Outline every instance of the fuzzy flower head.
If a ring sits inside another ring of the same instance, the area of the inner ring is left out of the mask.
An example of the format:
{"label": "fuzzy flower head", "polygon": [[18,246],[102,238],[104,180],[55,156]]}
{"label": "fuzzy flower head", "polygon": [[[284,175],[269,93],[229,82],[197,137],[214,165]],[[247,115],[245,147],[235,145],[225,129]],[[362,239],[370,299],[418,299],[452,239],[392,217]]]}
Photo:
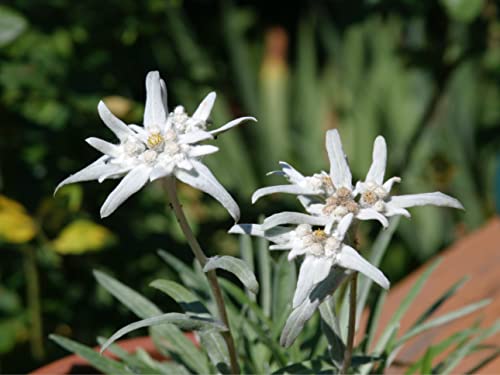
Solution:
{"label": "fuzzy flower head", "polygon": [[322,172],[309,176],[304,176],[287,163],[279,162],[283,170],[271,173],[280,174],[288,180],[290,184],[267,187],[259,189],[251,196],[254,203],[263,196],[279,192],[297,195],[308,214],[288,213],[281,213],[271,216],[264,221],[264,225],[268,229],[274,225],[291,224],[307,223],[315,225],[324,225],[327,233],[347,215],[352,214],[356,220],[377,220],[386,228],[388,224],[388,217],[398,215],[411,216],[406,208],[415,206],[430,205],[444,206],[463,209],[459,201],[440,192],[395,196],[390,193],[394,183],[402,181],[399,177],[392,177],[383,182],[387,160],[387,150],[385,139],[379,135],[374,142],[373,159],[371,166],[364,181],[357,182],[354,189],[352,182],[352,175],[342,145],[338,131],[334,129],[327,132],[326,137],[326,145],[330,166],[330,173]]}
{"label": "fuzzy flower head", "polygon": [[201,162],[200,158],[218,151],[217,146],[198,144],[247,120],[256,120],[252,117],[242,117],[234,120],[215,130],[207,131],[207,122],[216,97],[214,92],[208,94],[195,111],[192,116],[188,115],[182,106],[176,107],[173,112],[168,113],[166,85],[157,72],[148,72],[146,79],[146,101],[143,122],[143,126],[126,124],[112,114],[102,101],[98,104],[98,112],[105,125],[112,131],[119,140],[117,145],[98,138],[92,137],[85,140],[104,155],[85,168],[67,178],[59,184],[55,191],[67,184],[84,181],[97,180],[101,182],[107,179],[124,177],[106,200],[101,208],[101,217],[109,216],[128,198],[143,187],[147,182],[171,175],[186,183],[211,195],[223,205],[236,221],[239,217],[239,207],[206,166]]}

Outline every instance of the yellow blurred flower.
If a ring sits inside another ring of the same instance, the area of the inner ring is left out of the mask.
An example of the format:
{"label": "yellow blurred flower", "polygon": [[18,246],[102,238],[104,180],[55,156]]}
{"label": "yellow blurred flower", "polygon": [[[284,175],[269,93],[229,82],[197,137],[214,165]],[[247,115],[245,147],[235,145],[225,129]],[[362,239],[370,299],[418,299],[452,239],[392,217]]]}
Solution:
{"label": "yellow blurred flower", "polygon": [[115,242],[115,237],[112,232],[105,227],[97,224],[89,220],[80,219],[71,223],[62,230],[57,238],[53,240],[52,244],[55,251],[61,254],[79,254],[94,251],[99,251]]}
{"label": "yellow blurred flower", "polygon": [[0,238],[8,243],[20,244],[28,242],[33,239],[37,232],[37,227],[34,221],[26,211],[24,207],[19,203],[0,194]]}

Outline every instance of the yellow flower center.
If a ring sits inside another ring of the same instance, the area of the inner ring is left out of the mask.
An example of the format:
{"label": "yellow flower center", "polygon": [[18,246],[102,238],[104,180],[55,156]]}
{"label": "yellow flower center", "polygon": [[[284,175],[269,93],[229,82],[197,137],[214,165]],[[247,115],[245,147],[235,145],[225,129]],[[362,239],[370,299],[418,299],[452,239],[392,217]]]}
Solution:
{"label": "yellow flower center", "polygon": [[163,136],[159,132],[155,132],[150,135],[147,140],[148,145],[150,148],[154,148],[162,144],[164,140]]}
{"label": "yellow flower center", "polygon": [[327,236],[324,230],[318,229],[313,231],[313,234],[316,239],[321,241],[326,239],[327,237]]}

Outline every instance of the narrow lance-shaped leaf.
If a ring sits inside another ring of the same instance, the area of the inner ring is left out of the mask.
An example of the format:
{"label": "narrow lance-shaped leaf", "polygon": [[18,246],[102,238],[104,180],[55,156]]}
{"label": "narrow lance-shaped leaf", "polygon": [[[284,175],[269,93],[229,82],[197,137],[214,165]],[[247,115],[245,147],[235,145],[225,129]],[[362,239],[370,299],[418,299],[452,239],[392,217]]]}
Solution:
{"label": "narrow lance-shaped leaf", "polygon": [[85,359],[97,369],[105,373],[116,374],[131,373],[127,367],[121,363],[103,356],[97,352],[90,348],[67,338],[56,335],[50,335],[49,337],[59,345],[71,352],[76,354]]}
{"label": "narrow lance-shaped leaf", "polygon": [[121,337],[137,329],[167,323],[175,325],[182,329],[189,330],[200,330],[215,329],[221,331],[226,331],[227,329],[223,324],[214,320],[205,318],[189,316],[184,314],[176,313],[167,313],[165,314],[145,319],[132,323],[120,329],[108,339],[101,349],[101,353],[105,351],[108,346]]}
{"label": "narrow lance-shaped leaf", "polygon": [[222,269],[226,271],[230,272],[236,276],[243,284],[248,289],[254,293],[258,293],[259,286],[255,276],[249,267],[245,262],[240,259],[230,256],[217,256],[209,259],[209,260],[204,267],[204,272],[206,272],[217,269]]}
{"label": "narrow lance-shaped leaf", "polygon": [[231,374],[230,365],[230,361],[228,352],[226,344],[221,334],[214,330],[210,330],[206,331],[200,332],[200,338],[202,346],[208,354],[211,361],[220,374]]}
{"label": "narrow lance-shaped leaf", "polygon": [[199,316],[209,317],[210,315],[206,307],[200,302],[199,298],[190,291],[183,286],[171,280],[166,280],[160,279],[152,282],[150,286],[159,290],[163,292],[169,296],[177,302],[186,313],[190,313]]}

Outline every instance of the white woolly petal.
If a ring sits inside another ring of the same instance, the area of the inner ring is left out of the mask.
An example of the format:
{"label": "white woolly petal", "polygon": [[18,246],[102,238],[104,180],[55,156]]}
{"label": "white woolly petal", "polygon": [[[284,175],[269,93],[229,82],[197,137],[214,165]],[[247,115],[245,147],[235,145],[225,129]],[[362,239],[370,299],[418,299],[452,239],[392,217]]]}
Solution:
{"label": "white woolly petal", "polygon": [[231,196],[218,181],[207,167],[200,162],[193,160],[192,163],[194,167],[193,171],[185,171],[181,169],[178,169],[174,172],[178,179],[191,186],[200,190],[201,190],[210,195],[221,203],[228,211],[235,221],[238,221],[240,215],[240,211],[238,205]]}
{"label": "white woolly petal", "polygon": [[162,94],[162,90],[160,80],[160,76],[158,71],[150,71],[146,77],[146,99],[143,122],[146,129],[157,127],[159,128],[165,124],[167,119],[166,114],[166,110]]}
{"label": "white woolly petal", "polygon": [[330,271],[332,264],[329,258],[310,256],[306,256],[300,267],[296,288],[292,304],[292,308],[295,308],[303,302],[309,295],[315,285],[327,277]]}
{"label": "white woolly petal", "polygon": [[353,215],[354,214],[350,213],[346,215],[340,220],[336,229],[336,236],[341,242],[345,236],[345,235],[349,229],[353,219]]}
{"label": "white woolly petal", "polygon": [[149,178],[151,182],[164,177],[172,174],[173,170],[173,165],[163,166],[165,165],[157,165],[155,166],[154,166],[149,177]]}
{"label": "white woolly petal", "polygon": [[326,138],[326,146],[330,164],[330,176],[335,187],[337,188],[346,187],[352,190],[352,177],[342,145],[338,131],[336,129],[327,131]]}
{"label": "white woolly petal", "polygon": [[306,187],[304,187],[297,185],[292,184],[288,185],[280,185],[261,188],[255,191],[252,196],[252,203],[255,203],[259,199],[264,196],[276,193],[285,193],[299,195],[305,195],[314,194],[313,190]]}
{"label": "white woolly petal", "polygon": [[322,226],[326,224],[328,219],[325,217],[321,217],[313,216],[301,213],[293,212],[280,212],[282,213],[275,214],[265,219],[262,225],[262,227],[266,230],[279,225],[286,224],[306,224]]}
{"label": "white woolly petal", "polygon": [[257,122],[257,119],[253,117],[241,117],[233,120],[218,128],[211,131],[210,130],[210,134],[215,135],[213,136],[218,135],[231,129],[232,128],[237,126],[241,124],[246,121],[252,121]]}
{"label": "white woolly petal", "polygon": [[120,182],[107,198],[100,210],[101,217],[103,218],[108,216],[112,213],[127,199],[133,194],[142,188],[148,180],[151,171],[151,167],[143,165],[140,165],[129,172]]}
{"label": "white woolly petal", "polygon": [[101,139],[94,137],[90,137],[85,140],[89,145],[90,145],[102,153],[113,157],[118,157],[120,153],[120,149],[119,146],[110,143]]}
{"label": "white woolly petal", "polygon": [[372,163],[366,177],[366,181],[371,181],[375,182],[382,186],[385,173],[386,166],[387,160],[387,148],[385,140],[383,136],[377,136],[374,142],[372,157]]}
{"label": "white woolly petal", "polygon": [[193,159],[183,159],[177,163],[177,167],[187,171],[192,171],[194,168],[194,166],[191,160]]}
{"label": "white woolly petal", "polygon": [[199,142],[204,140],[213,139],[213,136],[208,132],[200,130],[196,130],[198,131],[195,131],[183,134],[180,134],[178,138],[178,143],[181,144],[190,144]]}
{"label": "white woolly petal", "polygon": [[245,234],[259,237],[263,237],[270,241],[274,243],[281,244],[286,243],[290,241],[290,235],[294,228],[286,227],[275,227],[268,230],[264,230],[261,225],[255,224],[237,224],[230,228],[228,233],[235,234]]}
{"label": "white woolly petal", "polygon": [[141,126],[134,124],[132,124],[128,126],[131,129],[136,133],[135,136],[141,141],[145,144],[147,144],[148,137],[149,135],[146,129],[145,129]]}
{"label": "white woolly petal", "polygon": [[163,104],[166,114],[168,114],[168,100],[167,89],[165,81],[162,79],[160,79],[161,93],[162,100]]}
{"label": "white woolly petal", "polygon": [[297,184],[302,181],[303,181],[305,177],[288,163],[281,161],[280,160],[279,164],[281,167],[283,172],[288,178],[290,182]]}
{"label": "white woolly petal", "polygon": [[381,271],[366,260],[354,249],[347,245],[343,245],[339,253],[336,258],[335,264],[347,269],[355,270],[363,274],[385,289],[389,289],[390,285],[389,281]]}
{"label": "white woolly petal", "polygon": [[191,157],[198,157],[203,156],[217,152],[219,149],[218,147],[211,145],[200,145],[198,146],[194,146],[189,150],[188,155]]}
{"label": "white woolly petal", "polygon": [[54,192],[55,195],[59,189],[65,185],[74,183],[87,181],[96,180],[103,174],[107,173],[111,168],[112,170],[113,166],[104,162],[110,158],[108,156],[104,155],[86,167],[79,171],[71,175],[58,184]]}
{"label": "white woolly petal", "polygon": [[357,214],[356,213],[356,218],[360,220],[377,220],[385,227],[389,226],[388,225],[388,221],[386,217],[382,214],[372,208],[361,208]]}
{"label": "white woolly petal", "polygon": [[291,261],[297,257],[302,255],[306,253],[308,249],[301,244],[295,244],[292,248],[288,255],[287,259],[290,261]]}
{"label": "white woolly petal", "polygon": [[289,250],[293,247],[291,243],[286,243],[284,244],[278,244],[270,245],[269,248],[270,251],[283,250]]}
{"label": "white woolly petal", "polygon": [[404,217],[410,218],[411,216],[410,212],[404,208],[401,208],[395,205],[391,202],[386,202],[385,205],[385,209],[384,213],[386,217],[398,216],[399,215],[406,216]]}
{"label": "white woolly petal", "polygon": [[460,209],[464,209],[463,205],[456,199],[440,192],[432,192],[430,193],[416,194],[396,196],[392,196],[389,202],[396,206],[401,208],[405,208],[417,206],[429,205],[442,206],[450,207]]}
{"label": "white woolly petal", "polygon": [[133,131],[122,121],[112,114],[103,101],[100,101],[98,105],[98,112],[101,118],[104,123],[117,137],[121,141],[125,141],[129,135],[134,135]]}
{"label": "white woolly petal", "polygon": [[105,180],[108,179],[112,179],[119,178],[123,176],[130,171],[133,167],[134,166],[128,165],[114,164],[110,164],[111,168],[105,173],[104,173],[98,178],[98,182],[101,183]]}
{"label": "white woolly petal", "polygon": [[216,99],[216,93],[214,92],[210,92],[202,101],[197,108],[191,117],[195,120],[202,121],[200,122],[205,122],[208,118],[209,117],[215,101]]}
{"label": "white woolly petal", "polygon": [[392,189],[392,185],[393,187],[394,183],[399,183],[401,182],[401,178],[399,177],[391,177],[383,184],[383,188],[387,191],[385,192],[390,192]]}

